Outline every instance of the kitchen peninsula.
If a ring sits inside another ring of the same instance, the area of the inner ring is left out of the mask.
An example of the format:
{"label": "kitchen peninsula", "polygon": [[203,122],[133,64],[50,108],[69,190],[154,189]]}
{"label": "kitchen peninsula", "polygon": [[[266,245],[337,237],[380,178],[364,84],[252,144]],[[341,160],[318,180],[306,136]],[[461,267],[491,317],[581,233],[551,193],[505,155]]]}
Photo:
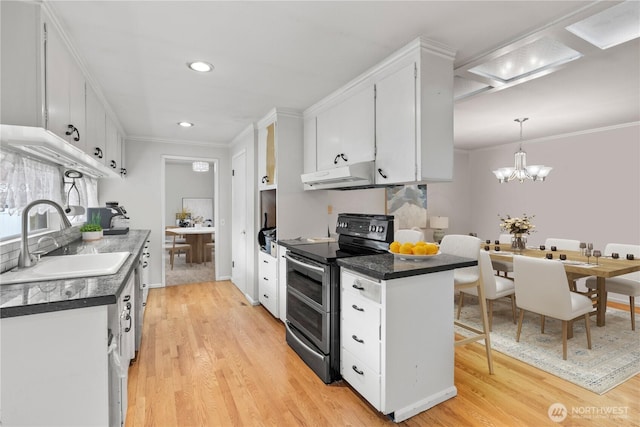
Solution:
{"label": "kitchen peninsula", "polygon": [[137,318],[142,312],[136,306],[136,296],[140,302],[140,283],[139,268],[150,230],[132,230],[126,235],[106,236],[100,241],[89,243],[78,240],[70,243],[64,251],[70,254],[80,253],[129,252],[129,256],[116,274],[94,277],[0,285],[2,400],[2,425],[119,425],[126,412],[126,375],[130,358],[134,357],[136,341],[133,336]]}
{"label": "kitchen peninsula", "polygon": [[457,392],[454,382],[454,338],[453,317],[454,285],[453,270],[477,265],[477,261],[446,254],[440,254],[420,260],[404,260],[392,254],[380,254],[339,259],[338,264],[341,268],[341,375],[352,386],[377,410],[400,422],[455,396]]}

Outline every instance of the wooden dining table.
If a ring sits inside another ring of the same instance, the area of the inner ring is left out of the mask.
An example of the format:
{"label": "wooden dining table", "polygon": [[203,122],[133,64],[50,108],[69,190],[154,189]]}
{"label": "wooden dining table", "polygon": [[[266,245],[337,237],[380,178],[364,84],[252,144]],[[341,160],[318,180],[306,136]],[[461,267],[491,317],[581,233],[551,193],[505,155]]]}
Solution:
{"label": "wooden dining table", "polygon": [[174,228],[169,228],[165,231],[179,235],[181,235],[185,237],[186,242],[192,246],[192,262],[198,264],[205,262],[210,261],[211,257],[211,253],[206,253],[204,250],[204,244],[212,241],[215,233],[215,227],[178,227]]}
{"label": "wooden dining table", "polygon": [[[596,299],[596,326],[605,326],[605,318],[607,298],[606,285],[606,279],[625,274],[640,271],[640,259],[627,260],[624,254],[620,254],[620,258],[616,259],[609,257],[602,256],[597,259],[592,256],[588,258],[579,252],[562,250],[552,251],[548,248],[542,249],[528,248],[519,252],[513,251],[510,245],[483,245],[483,251],[485,246],[489,246],[491,260],[512,261],[514,256],[527,256],[544,259],[549,252],[553,255],[553,259],[563,263],[569,283],[584,277],[595,276],[597,280]],[[566,261],[560,261],[560,254],[566,254]],[[495,246],[500,246],[500,251],[495,251]]]}

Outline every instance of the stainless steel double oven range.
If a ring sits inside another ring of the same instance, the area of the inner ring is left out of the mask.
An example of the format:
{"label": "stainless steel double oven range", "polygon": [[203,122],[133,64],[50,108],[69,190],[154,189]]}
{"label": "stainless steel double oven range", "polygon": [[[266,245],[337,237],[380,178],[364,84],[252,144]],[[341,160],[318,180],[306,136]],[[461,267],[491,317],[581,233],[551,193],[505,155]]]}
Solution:
{"label": "stainless steel double oven range", "polygon": [[340,275],[337,259],[349,257],[383,253],[387,251],[392,240],[394,227],[393,216],[358,214],[339,214],[336,229],[339,241],[327,243],[309,243],[305,240],[286,240],[278,242],[287,248],[286,263],[287,288],[286,341],[315,373],[327,384],[340,379]]}

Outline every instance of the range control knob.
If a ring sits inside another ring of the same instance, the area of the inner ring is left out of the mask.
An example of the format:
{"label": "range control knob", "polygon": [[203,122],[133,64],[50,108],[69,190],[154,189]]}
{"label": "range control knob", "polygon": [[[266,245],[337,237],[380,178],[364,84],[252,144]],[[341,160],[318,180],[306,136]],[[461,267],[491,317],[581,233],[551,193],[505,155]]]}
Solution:
{"label": "range control knob", "polygon": [[384,230],[384,226],[381,226],[381,225],[377,227],[377,232],[382,233]]}
{"label": "range control knob", "polygon": [[370,225],[369,227],[369,231],[371,232],[375,232],[376,230],[376,226],[374,225]]}

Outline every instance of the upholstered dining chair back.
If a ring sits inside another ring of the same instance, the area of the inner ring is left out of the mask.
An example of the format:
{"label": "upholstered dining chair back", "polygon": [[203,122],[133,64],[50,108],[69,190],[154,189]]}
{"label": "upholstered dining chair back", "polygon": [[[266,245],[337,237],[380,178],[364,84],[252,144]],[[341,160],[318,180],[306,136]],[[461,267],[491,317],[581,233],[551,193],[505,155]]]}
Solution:
{"label": "upholstered dining chair back", "polygon": [[547,238],[545,241],[545,245],[548,250],[552,246],[556,246],[557,250],[580,251],[580,241],[578,240],[565,239],[555,238]]}
{"label": "upholstered dining chair back", "polygon": [[571,317],[572,310],[571,295],[564,265],[559,261],[522,256],[514,256],[515,289],[517,306],[529,311],[562,320],[572,320],[575,316]]}
{"label": "upholstered dining chair back", "polygon": [[[480,251],[479,256],[478,262],[481,278],[482,283],[484,287],[485,298],[493,300],[498,298],[497,295],[496,277],[494,274],[493,268],[489,252],[485,251]],[[510,280],[503,278],[499,278],[501,279]]]}
{"label": "upholstered dining chair back", "polygon": [[612,253],[618,253],[623,260],[627,254],[633,254],[635,258],[640,258],[640,245],[625,244],[613,243],[608,243],[605,247],[603,255],[606,256],[611,256]]}
{"label": "upholstered dining chair back", "polygon": [[424,234],[422,231],[411,229],[400,229],[394,232],[394,240],[403,243],[408,242],[415,243],[419,241],[424,241]]}
{"label": "upholstered dining chair back", "polygon": [[[446,254],[454,255],[471,259],[478,260],[482,241],[477,237],[465,235],[445,235],[440,244],[440,252]],[[477,266],[455,269],[453,273],[457,276],[466,275],[476,276],[476,279],[479,278],[479,270]]]}

